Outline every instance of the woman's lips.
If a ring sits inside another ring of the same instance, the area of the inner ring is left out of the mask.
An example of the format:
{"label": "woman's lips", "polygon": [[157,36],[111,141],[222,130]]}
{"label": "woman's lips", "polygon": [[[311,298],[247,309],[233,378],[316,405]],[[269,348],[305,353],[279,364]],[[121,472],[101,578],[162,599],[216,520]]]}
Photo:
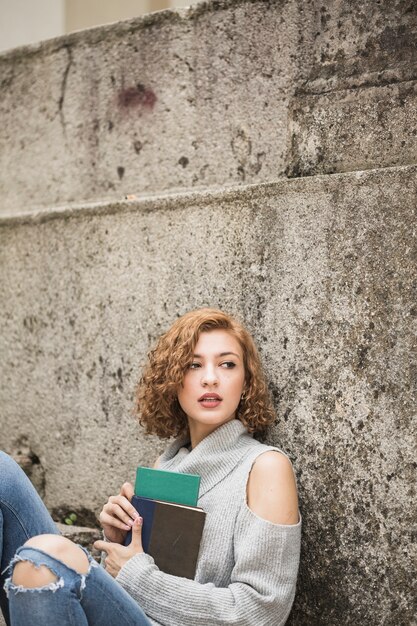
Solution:
{"label": "woman's lips", "polygon": [[198,402],[205,408],[216,408],[221,403],[222,399],[221,397],[216,394],[204,394],[203,396],[199,398]]}

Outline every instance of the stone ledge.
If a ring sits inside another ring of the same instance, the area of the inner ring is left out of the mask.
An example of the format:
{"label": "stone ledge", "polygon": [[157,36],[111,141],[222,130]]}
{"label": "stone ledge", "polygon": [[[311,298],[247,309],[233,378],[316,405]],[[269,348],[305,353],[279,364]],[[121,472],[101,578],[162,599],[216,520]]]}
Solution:
{"label": "stone ledge", "polygon": [[[396,84],[416,78],[417,56],[414,43],[415,11],[403,12],[399,3],[363,3],[355,9],[353,20],[345,2],[318,3],[295,0],[276,2],[238,0],[206,3],[181,11],[163,11],[139,18],[96,28],[0,54],[0,107],[3,123],[0,129],[0,186],[2,190],[1,212],[16,212],[20,206],[42,206],[100,198],[116,199],[124,194],[266,182],[285,176],[287,171],[298,171],[287,149],[289,141],[288,121],[294,96],[297,104],[301,91],[329,94],[318,102],[325,116],[333,117],[339,100],[335,89]],[[379,133],[369,138],[373,166],[387,164],[383,148],[379,156]],[[348,106],[342,120],[348,140],[355,142],[355,126],[350,123]],[[396,151],[395,163],[408,164],[411,148]],[[356,120],[361,124],[369,118],[365,107],[356,108]],[[379,105],[390,121],[389,96]],[[401,122],[403,115],[395,105],[399,126],[395,131],[409,131]],[[310,127],[304,127],[302,141],[309,145]]]}
{"label": "stone ledge", "polygon": [[52,206],[41,208],[28,212],[20,212],[0,215],[0,228],[40,224],[53,220],[65,220],[72,218],[119,215],[130,213],[139,213],[143,214],[177,210],[198,205],[200,207],[213,205],[217,201],[227,205],[243,202],[249,197],[254,200],[292,194],[332,192],[336,191],[340,184],[349,184],[349,181],[356,186],[366,185],[370,182],[383,184],[385,178],[399,175],[412,176],[417,173],[417,163],[408,165],[329,173],[317,173],[302,177],[276,179],[274,182],[209,188],[200,190],[178,190],[174,192],[135,195],[118,199],[89,202],[75,202],[62,206]]}

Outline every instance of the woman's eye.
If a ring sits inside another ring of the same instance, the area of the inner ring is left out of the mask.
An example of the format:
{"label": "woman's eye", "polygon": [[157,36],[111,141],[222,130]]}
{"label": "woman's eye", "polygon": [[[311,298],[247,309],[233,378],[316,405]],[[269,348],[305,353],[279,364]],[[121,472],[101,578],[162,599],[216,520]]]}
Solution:
{"label": "woman's eye", "polygon": [[233,362],[224,362],[220,365],[223,367],[227,369],[229,369],[234,368],[236,364]]}
{"label": "woman's eye", "polygon": [[190,364],[189,369],[196,369],[200,367],[200,364],[198,362],[194,362]]}

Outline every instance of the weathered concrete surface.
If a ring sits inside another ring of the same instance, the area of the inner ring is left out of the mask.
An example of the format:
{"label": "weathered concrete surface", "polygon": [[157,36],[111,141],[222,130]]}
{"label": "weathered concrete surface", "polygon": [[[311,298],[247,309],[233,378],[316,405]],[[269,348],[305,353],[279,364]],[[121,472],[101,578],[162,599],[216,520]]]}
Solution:
{"label": "weathered concrete surface", "polygon": [[291,176],[307,175],[369,169],[376,165],[383,167],[417,163],[417,82],[411,81],[387,86],[345,90],[317,95],[304,95],[294,99],[292,106],[290,129],[291,139],[291,155],[287,172]]}
{"label": "weathered concrete surface", "polygon": [[417,31],[417,4],[411,0],[381,1],[365,0],[354,5],[347,2],[314,2],[312,30],[314,39],[307,80],[298,82],[290,104],[288,134],[287,175],[292,176],[351,171],[415,163],[417,141],[415,82],[417,75],[417,48],[415,44]]}
{"label": "weathered concrete surface", "polygon": [[316,1],[302,3],[313,8],[315,21],[311,24],[314,42],[310,50],[311,65],[308,80],[302,89],[311,93],[321,93],[358,87],[408,81],[417,78],[417,49],[415,45],[415,38],[417,30],[417,6],[413,0],[364,0],[355,4],[342,0],[332,0],[325,2]]}
{"label": "weathered concrete surface", "polygon": [[51,507],[85,508],[98,513],[109,494],[116,492],[125,479],[133,480],[136,464],[151,462],[164,445],[155,439],[145,440],[130,415],[134,388],[147,348],[178,314],[202,305],[216,305],[241,316],[256,335],[280,418],[267,439],[290,451],[297,472],[304,525],[304,549],[299,589],[291,625],[334,624],[407,625],[415,621],[415,593],[412,560],[415,556],[415,490],[412,480],[416,469],[415,396],[416,370],[412,355],[416,321],[415,279],[416,273],[415,218],[417,167],[404,168],[307,178],[216,193],[196,193],[72,209],[0,221],[1,375],[0,403],[1,411],[0,446],[11,451],[16,440],[27,441],[42,466],[46,504]]}
{"label": "weathered concrete surface", "polygon": [[[0,55],[0,165],[1,213],[78,201],[173,190],[273,181],[278,177],[409,164],[415,158],[415,101],[413,80],[417,79],[417,4],[412,0],[366,1],[359,3],[311,0],[231,0],[203,3],[188,10],[162,12],[110,26],[93,29]],[[365,139],[365,150],[358,152],[358,136]]]}
{"label": "weathered concrete surface", "polygon": [[120,198],[125,194],[161,191],[168,189],[270,180],[285,169],[286,125],[289,92],[298,72],[299,59],[295,52],[303,18],[296,3],[226,2],[180,11],[164,11],[133,20],[77,33],[36,46],[22,48],[0,56],[0,111],[3,122],[0,129],[0,145],[4,146],[0,162],[1,211],[15,211],[28,203],[32,207],[107,197]]}

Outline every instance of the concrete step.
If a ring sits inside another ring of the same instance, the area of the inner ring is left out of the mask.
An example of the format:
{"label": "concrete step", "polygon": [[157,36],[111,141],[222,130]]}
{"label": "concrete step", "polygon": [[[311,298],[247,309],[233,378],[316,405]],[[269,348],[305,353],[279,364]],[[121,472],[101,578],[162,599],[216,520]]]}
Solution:
{"label": "concrete step", "polygon": [[417,54],[415,44],[415,11],[402,11],[397,3],[366,3],[348,20],[350,8],[343,2],[278,2],[225,0],[178,11],[162,11],[140,18],[75,33],[33,46],[19,48],[0,55],[0,108],[3,123],[0,128],[0,212],[11,212],[72,202],[121,198],[125,195],[272,181],[287,174],[291,176],[409,164],[417,160],[413,131],[416,106],[415,87]]}

